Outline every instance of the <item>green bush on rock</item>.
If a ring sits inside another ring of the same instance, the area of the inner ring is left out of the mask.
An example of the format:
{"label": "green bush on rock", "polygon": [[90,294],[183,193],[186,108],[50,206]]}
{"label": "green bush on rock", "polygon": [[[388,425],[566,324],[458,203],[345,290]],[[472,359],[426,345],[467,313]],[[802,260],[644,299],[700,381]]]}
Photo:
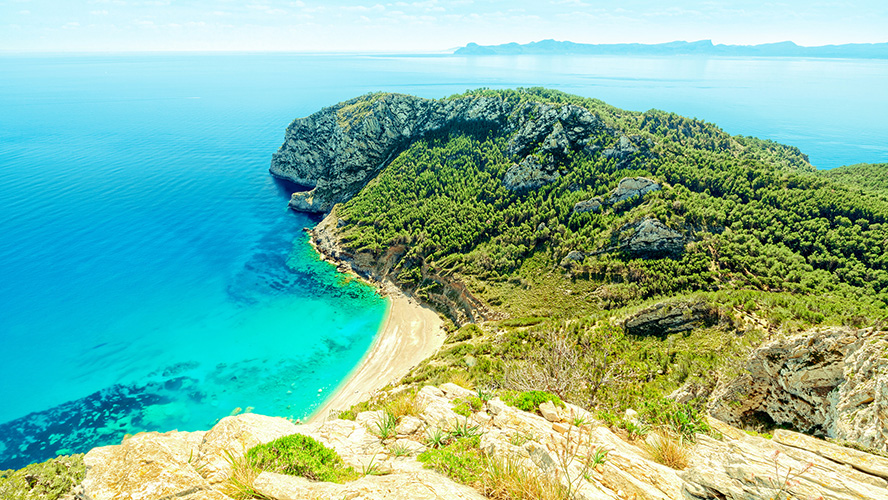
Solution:
{"label": "green bush on rock", "polygon": [[245,458],[259,469],[277,473],[305,477],[313,480],[340,483],[355,479],[359,476],[352,467],[346,465],[335,451],[328,448],[314,439],[300,434],[292,434],[266,444],[256,446],[247,451]]}

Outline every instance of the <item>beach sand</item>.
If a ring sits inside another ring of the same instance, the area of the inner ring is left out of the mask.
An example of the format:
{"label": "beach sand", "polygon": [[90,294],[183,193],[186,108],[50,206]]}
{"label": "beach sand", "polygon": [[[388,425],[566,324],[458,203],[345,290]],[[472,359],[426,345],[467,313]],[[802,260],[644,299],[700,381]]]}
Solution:
{"label": "beach sand", "polygon": [[432,309],[421,305],[414,299],[408,297],[393,285],[388,283],[384,286],[390,301],[389,310],[381,328],[374,340],[371,348],[359,364],[324,404],[309,417],[308,422],[318,422],[326,419],[331,411],[346,410],[355,404],[368,399],[371,395],[383,387],[400,379],[423,360],[433,355],[443,344],[445,337],[442,320]]}

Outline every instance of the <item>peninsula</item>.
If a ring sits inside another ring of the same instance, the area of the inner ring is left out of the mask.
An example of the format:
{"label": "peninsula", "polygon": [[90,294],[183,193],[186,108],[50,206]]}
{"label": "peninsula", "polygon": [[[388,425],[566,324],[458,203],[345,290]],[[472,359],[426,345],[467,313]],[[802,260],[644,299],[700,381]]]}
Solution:
{"label": "peninsula", "polygon": [[511,43],[482,46],[472,42],[454,51],[454,55],[465,56],[504,55],[589,55],[656,56],[692,55],[746,57],[798,57],[888,59],[888,43],[869,43],[816,46],[800,46],[790,41],[753,45],[736,45],[714,44],[710,39],[691,42],[682,41],[654,44],[626,43],[622,44],[588,44],[548,39],[525,44]]}

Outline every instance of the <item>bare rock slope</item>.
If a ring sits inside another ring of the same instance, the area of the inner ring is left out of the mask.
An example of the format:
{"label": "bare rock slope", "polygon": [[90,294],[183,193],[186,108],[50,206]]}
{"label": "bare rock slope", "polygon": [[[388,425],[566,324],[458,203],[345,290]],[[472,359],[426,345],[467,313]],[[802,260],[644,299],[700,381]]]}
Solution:
{"label": "bare rock slope", "polygon": [[[232,461],[237,461],[249,447],[297,432],[312,437],[334,450],[357,471],[375,469],[385,475],[367,475],[343,485],[312,480],[262,471],[252,482],[253,490],[267,498],[281,500],[320,498],[382,499],[484,499],[482,492],[456,482],[422,465],[415,457],[429,446],[428,436],[436,431],[468,426],[477,427],[479,451],[488,457],[524,469],[528,478],[548,477],[570,486],[572,499],[764,499],[782,495],[787,498],[888,498],[888,460],[787,431],[778,431],[773,441],[750,436],[719,421],[711,422],[722,431],[720,440],[697,434],[687,470],[675,470],[653,461],[643,441],[628,442],[595,421],[588,412],[573,406],[540,405],[541,415],[524,412],[493,398],[466,418],[453,411],[457,398],[464,400],[476,394],[451,383],[439,387],[426,386],[416,396],[417,417],[402,416],[394,435],[382,440],[373,431],[382,417],[381,412],[360,412],[354,421],[336,419],[300,426],[284,419],[248,414],[224,418],[209,432],[140,433],[115,446],[94,449],[86,456],[87,474],[79,497],[95,500],[139,499],[225,500]],[[598,449],[607,453],[606,462],[590,469],[583,458]],[[775,474],[795,473],[789,486],[774,481]]]}

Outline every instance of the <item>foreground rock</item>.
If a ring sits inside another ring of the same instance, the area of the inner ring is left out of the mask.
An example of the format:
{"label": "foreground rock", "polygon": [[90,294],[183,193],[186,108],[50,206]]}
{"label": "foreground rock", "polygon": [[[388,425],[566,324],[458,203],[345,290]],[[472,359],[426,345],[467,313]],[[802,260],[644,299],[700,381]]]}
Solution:
{"label": "foreground rock", "polygon": [[853,442],[882,451],[888,451],[888,334],[870,329],[858,330],[844,328],[811,331],[796,337],[774,341],[756,350],[747,362],[747,372],[715,395],[711,410],[714,416],[737,425],[753,426],[763,422],[789,425],[804,432]]}
{"label": "foreground rock", "polygon": [[[416,415],[402,417],[395,435],[381,440],[375,433],[383,413],[379,411],[360,412],[354,421],[335,419],[308,425],[296,425],[284,419],[248,414],[225,418],[208,432],[143,433],[129,438],[120,445],[94,449],[86,457],[87,472],[79,498],[98,500],[225,500],[231,461],[237,461],[248,447],[294,432],[310,436],[332,448],[357,471],[375,471],[384,475],[367,475],[345,484],[326,483],[263,471],[252,482],[253,489],[267,498],[281,500],[324,498],[375,499],[450,499],[481,500],[483,494],[423,466],[415,457],[426,449],[429,434],[473,425],[480,435],[478,446],[490,459],[510,463],[527,471],[527,481],[545,477],[571,487],[573,497],[582,500],[629,499],[731,499],[812,498],[837,499],[888,498],[888,460],[794,433],[779,430],[772,441],[748,435],[721,422],[712,421],[722,432],[721,441],[698,434],[687,470],[678,471],[652,461],[643,443],[626,442],[608,428],[596,424],[591,414],[576,406],[541,405],[542,416],[521,411],[494,398],[466,417],[454,413],[454,403],[476,394],[451,383],[440,387],[425,387],[417,393],[414,403]],[[606,461],[593,469],[582,458],[597,450],[608,452]],[[781,486],[773,478],[791,476],[790,484]]]}

